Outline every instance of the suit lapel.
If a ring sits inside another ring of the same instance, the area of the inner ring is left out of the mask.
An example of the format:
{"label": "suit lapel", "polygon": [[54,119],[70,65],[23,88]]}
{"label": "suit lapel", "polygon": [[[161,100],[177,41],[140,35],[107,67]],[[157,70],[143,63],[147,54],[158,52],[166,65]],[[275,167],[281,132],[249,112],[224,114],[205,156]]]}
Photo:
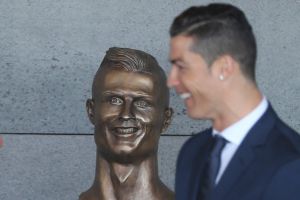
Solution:
{"label": "suit lapel", "polygon": [[255,159],[256,155],[256,151],[255,151],[257,147],[263,145],[266,141],[268,135],[275,123],[276,115],[272,108],[270,104],[266,112],[250,130],[246,137],[231,160],[226,169],[214,191],[212,197],[213,200],[222,199],[226,199],[225,195],[233,189],[242,176],[244,171]]}
{"label": "suit lapel", "polygon": [[224,196],[232,189],[234,184],[240,177],[243,173],[243,172],[250,163],[254,160],[255,156],[255,154],[252,148],[247,147],[243,148],[238,150],[238,151],[229,164],[218,184],[215,190],[212,195],[212,199],[224,199]]}
{"label": "suit lapel", "polygon": [[195,160],[194,165],[191,171],[190,178],[191,176],[191,180],[190,183],[192,183],[191,186],[191,195],[189,199],[192,200],[198,200],[199,191],[203,180],[203,174],[204,168],[208,158],[210,149],[212,145],[212,140],[213,142],[211,135],[212,129],[208,129],[206,133],[202,134],[204,135],[202,136],[206,138],[201,138],[202,146],[200,143],[200,147],[197,148],[198,152],[196,153],[197,157]]}

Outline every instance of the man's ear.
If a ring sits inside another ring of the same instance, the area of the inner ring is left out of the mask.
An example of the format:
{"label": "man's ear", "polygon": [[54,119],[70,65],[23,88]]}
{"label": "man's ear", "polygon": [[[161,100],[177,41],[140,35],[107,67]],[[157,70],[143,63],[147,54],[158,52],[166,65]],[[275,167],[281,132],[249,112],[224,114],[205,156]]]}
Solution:
{"label": "man's ear", "polygon": [[166,109],[164,113],[164,121],[163,125],[162,132],[165,132],[171,123],[173,114],[173,109],[169,107],[169,108]]}
{"label": "man's ear", "polygon": [[214,73],[218,79],[223,80],[221,81],[229,79],[234,73],[237,67],[237,63],[232,56],[226,54],[219,57],[213,62],[212,67],[214,69]]}
{"label": "man's ear", "polygon": [[86,102],[86,109],[89,119],[92,124],[95,124],[94,111],[94,103],[93,99],[88,99]]}

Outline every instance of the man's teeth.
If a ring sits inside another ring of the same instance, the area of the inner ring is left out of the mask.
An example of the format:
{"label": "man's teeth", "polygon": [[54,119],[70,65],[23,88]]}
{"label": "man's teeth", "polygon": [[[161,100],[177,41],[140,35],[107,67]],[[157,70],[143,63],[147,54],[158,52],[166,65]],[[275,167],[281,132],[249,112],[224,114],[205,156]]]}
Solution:
{"label": "man's teeth", "polygon": [[181,95],[180,93],[180,98],[183,99],[183,100],[188,98],[192,96],[191,95],[190,93],[182,93]]}

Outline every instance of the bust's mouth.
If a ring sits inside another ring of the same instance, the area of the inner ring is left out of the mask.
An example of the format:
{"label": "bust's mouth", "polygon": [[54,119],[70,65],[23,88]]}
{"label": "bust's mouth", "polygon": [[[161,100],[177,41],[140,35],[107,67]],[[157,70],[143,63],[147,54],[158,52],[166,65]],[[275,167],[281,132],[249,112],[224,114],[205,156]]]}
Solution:
{"label": "bust's mouth", "polygon": [[108,141],[112,143],[114,146],[119,148],[125,151],[130,150],[135,147],[137,147],[144,137],[146,133],[146,131],[145,127],[138,125],[140,124],[135,124],[131,123],[133,124],[117,124],[109,128],[110,129],[106,132]]}
{"label": "bust's mouth", "polygon": [[129,137],[134,135],[137,134],[140,129],[137,127],[116,127],[114,128],[113,129],[113,133],[120,137]]}

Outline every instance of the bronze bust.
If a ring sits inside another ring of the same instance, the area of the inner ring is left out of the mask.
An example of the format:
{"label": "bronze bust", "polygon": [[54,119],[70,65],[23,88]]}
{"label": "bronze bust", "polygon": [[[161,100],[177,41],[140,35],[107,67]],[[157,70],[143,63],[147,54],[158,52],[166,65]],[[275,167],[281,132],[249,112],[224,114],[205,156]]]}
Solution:
{"label": "bronze bust", "polygon": [[169,105],[169,91],[166,85],[166,76],[154,57],[142,51],[125,48],[117,48],[115,47],[108,50],[94,78],[92,89],[92,99],[88,99],[86,103],[86,107],[89,118],[91,122],[95,127],[95,132],[94,137],[97,148],[96,169],[94,182],[90,189],[80,195],[80,200],[165,200],[174,199],[174,194],[158,177],[157,157],[158,143],[160,135],[167,128],[170,123],[173,112]]}

